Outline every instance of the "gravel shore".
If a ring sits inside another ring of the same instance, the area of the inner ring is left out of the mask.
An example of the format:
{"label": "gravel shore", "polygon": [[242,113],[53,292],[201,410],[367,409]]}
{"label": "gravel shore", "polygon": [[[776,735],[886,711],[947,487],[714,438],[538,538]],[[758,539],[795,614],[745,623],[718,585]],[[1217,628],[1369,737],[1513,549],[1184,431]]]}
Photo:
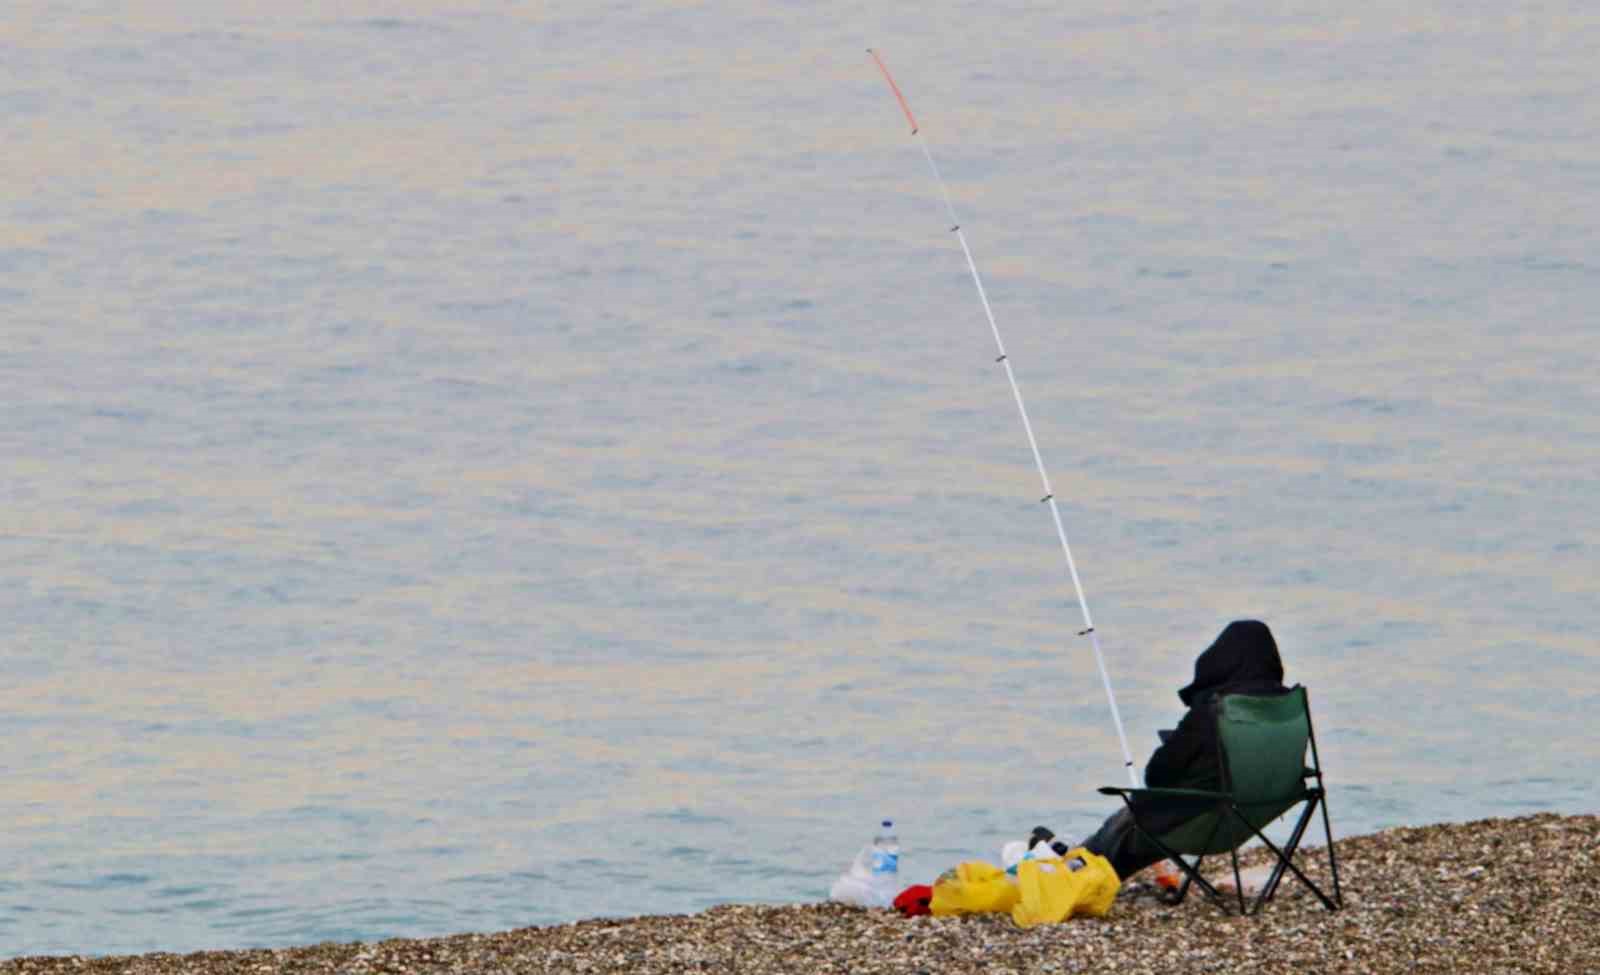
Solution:
{"label": "gravel shore", "polygon": [[[164,975],[168,973],[336,973],[402,975],[451,972],[528,973],[914,973],[1220,972],[1383,973],[1525,972],[1600,975],[1600,817],[1543,815],[1394,830],[1337,840],[1345,909],[1331,914],[1288,877],[1275,900],[1256,918],[1225,917],[1196,892],[1178,908],[1161,904],[1140,883],[1126,885],[1110,916],[1020,931],[1004,916],[910,919],[823,903],[777,907],[723,906],[696,915],[597,920],[499,933],[292,948],[95,958],[23,958],[0,962],[0,975]],[[1326,858],[1320,850],[1306,851],[1313,879],[1326,880]],[[1262,862],[1256,850],[1245,861]]]}

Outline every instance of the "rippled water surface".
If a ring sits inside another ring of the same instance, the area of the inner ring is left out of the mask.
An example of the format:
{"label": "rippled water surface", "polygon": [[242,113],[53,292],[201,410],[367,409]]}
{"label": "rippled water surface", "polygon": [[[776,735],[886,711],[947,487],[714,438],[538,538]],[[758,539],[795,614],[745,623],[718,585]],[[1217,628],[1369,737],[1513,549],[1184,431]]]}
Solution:
{"label": "rippled water surface", "polygon": [[1092,787],[1121,780],[1119,750],[1028,449],[967,269],[917,145],[863,49],[882,47],[939,158],[1022,382],[1136,752],[1173,721],[1194,655],[1234,616],[1271,622],[1293,678],[1311,686],[1338,831],[1597,805],[1599,408],[1599,10],[1572,0],[1528,10],[1472,0],[1409,5],[1218,2],[1131,14],[1118,3],[842,4],[377,2],[264,6],[239,0],[21,1],[0,14],[0,391],[0,738],[0,957],[275,945],[501,929],[598,915],[693,911],[714,903],[815,901],[884,814],[899,820],[908,883],[1045,824],[1082,833],[1108,809]]}

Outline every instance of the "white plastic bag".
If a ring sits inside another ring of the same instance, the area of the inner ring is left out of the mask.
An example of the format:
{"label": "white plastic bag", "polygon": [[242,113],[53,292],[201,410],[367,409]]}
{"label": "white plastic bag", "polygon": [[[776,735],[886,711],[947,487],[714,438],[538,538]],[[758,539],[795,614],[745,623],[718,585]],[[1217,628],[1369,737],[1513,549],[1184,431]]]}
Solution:
{"label": "white plastic bag", "polygon": [[849,869],[836,880],[830,890],[829,900],[866,908],[889,908],[898,892],[898,872],[874,873],[871,868],[873,849],[869,844],[858,854]]}

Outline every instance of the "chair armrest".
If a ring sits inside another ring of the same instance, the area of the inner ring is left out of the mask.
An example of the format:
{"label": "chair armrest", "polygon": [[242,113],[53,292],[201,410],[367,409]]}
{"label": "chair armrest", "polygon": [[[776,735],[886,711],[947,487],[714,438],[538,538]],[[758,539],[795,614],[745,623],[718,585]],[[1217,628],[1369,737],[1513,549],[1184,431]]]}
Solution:
{"label": "chair armrest", "polygon": [[1195,798],[1221,800],[1230,798],[1229,794],[1207,790],[1176,788],[1141,788],[1137,789],[1125,787],[1101,787],[1098,792],[1105,795],[1127,796],[1135,798]]}

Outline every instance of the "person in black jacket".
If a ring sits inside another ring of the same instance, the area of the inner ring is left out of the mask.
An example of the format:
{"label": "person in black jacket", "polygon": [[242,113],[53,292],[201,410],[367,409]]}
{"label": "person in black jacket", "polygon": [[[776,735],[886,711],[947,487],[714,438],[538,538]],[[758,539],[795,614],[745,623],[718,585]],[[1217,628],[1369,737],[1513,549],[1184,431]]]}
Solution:
{"label": "person in black jacket", "polygon": [[[1145,766],[1145,786],[1152,788],[1220,789],[1222,782],[1212,701],[1227,692],[1258,695],[1287,693],[1279,651],[1267,625],[1257,620],[1239,620],[1228,624],[1214,642],[1196,659],[1194,680],[1177,693],[1188,709],[1174,730],[1157,732],[1162,742]],[[1111,816],[1082,846],[1108,859],[1120,878],[1126,879],[1164,856],[1139,836],[1126,806]],[[1135,802],[1141,819],[1148,831],[1159,834],[1211,809],[1214,804],[1207,800],[1195,802],[1166,799]]]}

